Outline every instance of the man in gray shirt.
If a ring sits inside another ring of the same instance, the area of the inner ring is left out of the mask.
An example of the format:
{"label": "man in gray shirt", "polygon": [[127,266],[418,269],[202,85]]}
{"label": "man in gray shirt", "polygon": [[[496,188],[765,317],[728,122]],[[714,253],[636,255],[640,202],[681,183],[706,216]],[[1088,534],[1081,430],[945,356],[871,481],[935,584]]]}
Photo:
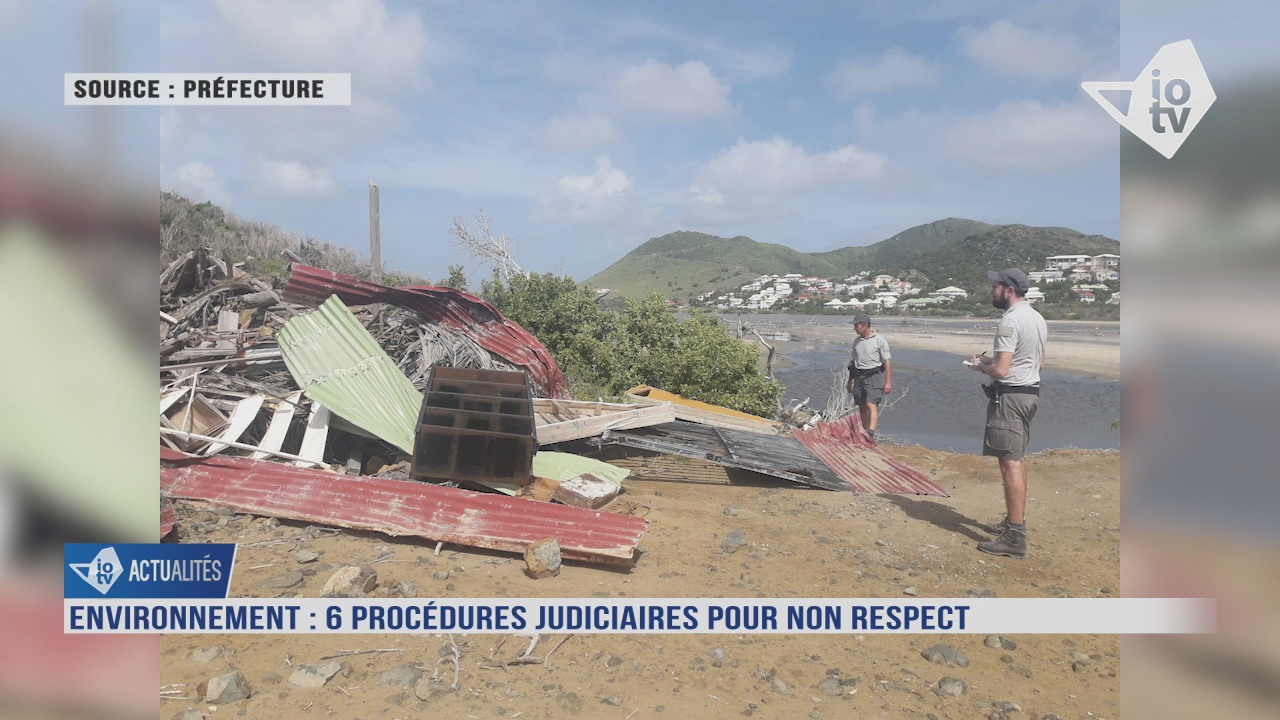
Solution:
{"label": "man in gray shirt", "polygon": [[1012,268],[1002,271],[987,271],[992,282],[992,305],[1005,311],[998,326],[993,348],[994,358],[973,356],[972,369],[993,378],[991,386],[985,386],[989,399],[984,439],[983,455],[997,456],[1003,481],[1007,515],[1004,520],[983,528],[998,537],[994,540],[978,543],[978,549],[989,554],[1025,558],[1027,550],[1025,512],[1027,476],[1023,458],[1029,439],[1030,425],[1038,406],[1040,371],[1043,366],[1047,327],[1043,318],[1025,298],[1029,285],[1028,277],[1021,269]]}
{"label": "man in gray shirt", "polygon": [[877,431],[879,405],[887,394],[892,393],[892,370],[890,349],[886,340],[871,329],[869,315],[859,314],[854,316],[854,325],[857,336],[853,344],[846,389],[849,393],[853,394],[863,426],[874,440]]}

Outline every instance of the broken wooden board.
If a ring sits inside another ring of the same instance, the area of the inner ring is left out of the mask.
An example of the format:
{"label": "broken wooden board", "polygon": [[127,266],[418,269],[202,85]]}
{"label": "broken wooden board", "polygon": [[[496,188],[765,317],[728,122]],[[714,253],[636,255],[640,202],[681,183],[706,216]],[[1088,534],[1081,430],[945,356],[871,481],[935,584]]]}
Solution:
{"label": "broken wooden board", "polygon": [[[308,420],[307,426],[298,456],[314,462],[322,462],[328,434],[330,418],[330,410],[319,403],[315,402]],[[299,461],[294,465],[303,465]]]}
{"label": "broken wooden board", "polygon": [[638,386],[627,391],[627,398],[639,404],[651,405],[663,402],[673,403],[677,419],[700,424],[768,435],[783,435],[786,431],[785,424],[750,414],[691,399],[649,386]]}
{"label": "broken wooden board", "polygon": [[282,447],[290,426],[294,414],[302,394],[302,391],[296,391],[277,403],[271,419],[270,423],[259,444],[262,451],[253,453],[251,457],[255,459],[264,459],[270,453],[279,451]]}
{"label": "broken wooden board", "polygon": [[[218,435],[219,440],[231,442],[236,442],[254,421],[265,399],[265,395],[253,395],[238,402],[235,407],[224,431]],[[227,443],[219,442],[210,444],[203,454],[208,455],[213,455],[229,447]]]}
{"label": "broken wooden board", "polygon": [[537,422],[536,434],[539,445],[545,445],[598,436],[608,429],[630,429],[672,422],[677,418],[674,405],[670,403],[643,406],[597,402],[574,401],[550,399],[534,399],[534,411]]}

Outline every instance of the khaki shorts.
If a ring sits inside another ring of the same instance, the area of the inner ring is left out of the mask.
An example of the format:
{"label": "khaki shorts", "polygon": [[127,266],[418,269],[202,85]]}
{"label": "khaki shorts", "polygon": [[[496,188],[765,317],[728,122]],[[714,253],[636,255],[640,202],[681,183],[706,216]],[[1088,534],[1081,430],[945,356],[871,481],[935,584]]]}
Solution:
{"label": "khaki shorts", "polygon": [[870,405],[879,406],[883,401],[885,396],[884,389],[887,373],[881,372],[863,377],[854,377],[853,382],[853,392],[855,404],[860,407]]}
{"label": "khaki shorts", "polygon": [[1030,438],[1030,424],[1036,413],[1038,405],[1038,396],[1030,394],[1016,393],[1001,394],[998,404],[995,400],[989,400],[983,447],[983,456],[994,456],[1002,459],[1019,460],[1023,459]]}

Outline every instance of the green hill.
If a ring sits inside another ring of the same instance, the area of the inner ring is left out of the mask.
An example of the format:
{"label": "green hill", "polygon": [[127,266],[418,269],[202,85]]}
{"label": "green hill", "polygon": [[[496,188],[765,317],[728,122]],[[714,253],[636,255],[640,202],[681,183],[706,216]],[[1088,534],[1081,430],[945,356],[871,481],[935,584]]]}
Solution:
{"label": "green hill", "polygon": [[896,275],[911,269],[921,273],[934,285],[956,285],[972,292],[986,288],[990,284],[985,270],[1012,267],[1035,269],[1043,267],[1043,259],[1053,255],[1118,253],[1119,242],[1104,236],[1088,236],[1067,228],[1038,228],[1015,224],[995,227],[984,234],[970,236],[957,242],[920,255],[894,267],[891,273]]}
{"label": "green hill", "polygon": [[1101,236],[1087,236],[1067,228],[1038,228],[1021,225],[995,225],[966,219],[950,218],[907,229],[885,240],[863,247],[848,247],[821,253],[803,253],[782,245],[762,243],[743,236],[724,238],[698,232],[680,231],[653,238],[585,282],[593,287],[610,288],[615,296],[642,297],[655,291],[680,302],[688,302],[701,293],[720,293],[735,289],[761,275],[796,273],[839,279],[864,271],[909,276],[918,284],[955,285],[978,291],[986,284],[985,269],[1015,265],[1030,269],[1040,267],[1045,256],[1060,254],[1097,254],[1116,251],[1118,242]]}
{"label": "green hill", "polygon": [[814,257],[823,258],[840,267],[874,272],[908,264],[915,257],[956,243],[970,236],[990,232],[999,226],[972,220],[948,218],[943,220],[910,228],[887,239],[868,246],[858,247],[847,247],[823,253],[816,253]]}

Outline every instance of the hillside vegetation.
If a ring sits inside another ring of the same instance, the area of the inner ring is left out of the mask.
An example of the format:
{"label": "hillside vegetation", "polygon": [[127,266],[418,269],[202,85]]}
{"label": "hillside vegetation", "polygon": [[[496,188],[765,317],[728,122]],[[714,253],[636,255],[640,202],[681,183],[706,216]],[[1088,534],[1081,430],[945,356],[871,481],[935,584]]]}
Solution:
{"label": "hillside vegetation", "polygon": [[639,299],[654,291],[683,304],[705,293],[721,294],[735,289],[761,275],[797,273],[839,280],[861,272],[886,273],[909,278],[919,286],[956,284],[974,291],[986,284],[985,271],[990,268],[1016,266],[1031,269],[1041,266],[1046,256],[1058,254],[1098,254],[1117,251],[1118,242],[1103,236],[1088,236],[1067,228],[996,225],[966,219],[950,218],[908,229],[885,240],[865,247],[848,247],[821,253],[803,253],[782,245],[762,243],[743,236],[724,238],[686,230],[652,238],[585,282],[591,286],[610,289],[614,295]]}

